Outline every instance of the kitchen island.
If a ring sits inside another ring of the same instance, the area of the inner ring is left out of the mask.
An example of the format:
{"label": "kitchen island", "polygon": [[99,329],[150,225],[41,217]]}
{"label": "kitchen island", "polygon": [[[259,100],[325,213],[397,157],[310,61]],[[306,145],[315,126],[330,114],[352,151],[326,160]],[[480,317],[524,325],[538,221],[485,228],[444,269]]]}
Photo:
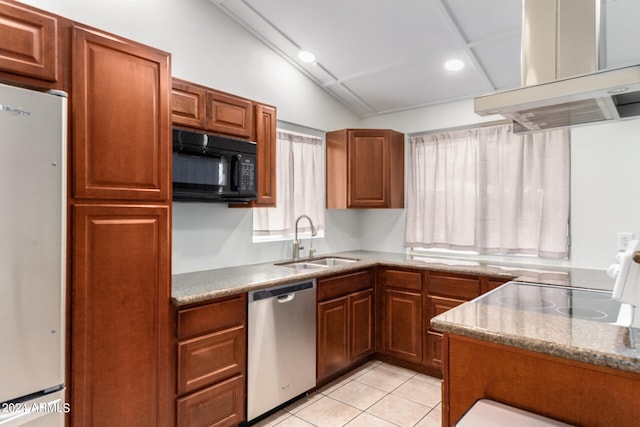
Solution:
{"label": "kitchen island", "polygon": [[437,316],[431,320],[432,327],[444,333],[443,344],[443,425],[454,425],[478,399],[486,398],[575,425],[605,425],[626,426],[637,425],[640,421],[640,406],[636,403],[640,385],[640,330],[627,325],[620,315],[621,325],[615,324],[618,319],[617,312],[612,313],[613,318],[596,320],[588,318],[586,309],[574,306],[572,310],[564,310],[571,302],[590,297],[594,314],[599,305],[605,305],[610,294],[596,291],[578,293],[570,288],[564,300],[548,293],[566,290],[540,287],[534,307],[512,299],[514,295],[530,292],[531,284],[511,283]]}

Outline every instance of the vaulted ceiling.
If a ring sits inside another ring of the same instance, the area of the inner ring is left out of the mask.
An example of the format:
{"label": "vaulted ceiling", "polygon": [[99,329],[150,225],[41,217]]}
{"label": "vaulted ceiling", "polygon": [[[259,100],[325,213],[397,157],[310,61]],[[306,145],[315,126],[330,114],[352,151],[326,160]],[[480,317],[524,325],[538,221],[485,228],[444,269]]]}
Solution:
{"label": "vaulted ceiling", "polygon": [[[209,0],[361,117],[369,116],[469,98],[486,93],[520,86],[520,49],[522,6],[518,0],[224,0]],[[607,67],[636,63],[640,57],[640,37],[637,17],[640,13],[638,0],[604,0],[605,21],[629,21],[628,25],[616,25],[611,38],[617,43],[608,48]],[[465,66],[459,71],[446,71],[444,64],[449,59],[461,59]],[[315,56],[315,62],[306,63],[297,58],[300,50],[311,51]]]}

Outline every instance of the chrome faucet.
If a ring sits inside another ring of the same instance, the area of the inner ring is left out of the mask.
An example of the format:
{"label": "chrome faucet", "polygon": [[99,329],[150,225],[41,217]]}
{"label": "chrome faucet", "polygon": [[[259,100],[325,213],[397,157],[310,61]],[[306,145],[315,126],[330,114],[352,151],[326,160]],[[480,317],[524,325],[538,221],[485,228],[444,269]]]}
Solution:
{"label": "chrome faucet", "polygon": [[298,259],[300,250],[305,249],[298,238],[298,226],[299,222],[302,218],[306,218],[310,224],[312,236],[316,236],[317,232],[315,227],[310,217],[304,214],[299,216],[296,220],[295,225],[295,235],[293,243],[293,259]]}

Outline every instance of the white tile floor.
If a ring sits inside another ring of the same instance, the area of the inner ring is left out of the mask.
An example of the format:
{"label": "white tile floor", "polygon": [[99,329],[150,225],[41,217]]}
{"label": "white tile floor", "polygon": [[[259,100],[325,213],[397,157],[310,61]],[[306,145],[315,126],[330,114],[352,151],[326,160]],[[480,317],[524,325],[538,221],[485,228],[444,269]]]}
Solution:
{"label": "white tile floor", "polygon": [[440,379],[427,376],[416,372],[377,361],[371,361],[335,381],[288,406],[256,424],[254,426],[303,427],[315,426],[320,427],[398,427],[441,427],[441,392]]}

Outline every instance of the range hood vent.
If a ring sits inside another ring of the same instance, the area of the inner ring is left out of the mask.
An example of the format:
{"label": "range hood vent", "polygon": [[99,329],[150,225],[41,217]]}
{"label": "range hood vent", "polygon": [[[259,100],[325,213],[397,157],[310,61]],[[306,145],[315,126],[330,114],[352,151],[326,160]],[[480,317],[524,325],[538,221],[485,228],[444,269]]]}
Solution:
{"label": "range hood vent", "polygon": [[[594,71],[598,63],[598,52],[600,5],[599,1],[543,0],[523,0],[522,83],[524,87],[474,98],[474,111],[481,116],[498,114],[513,121],[515,133],[526,133],[640,116],[640,65],[602,71]],[[549,23],[555,23],[555,36],[549,37]]]}

